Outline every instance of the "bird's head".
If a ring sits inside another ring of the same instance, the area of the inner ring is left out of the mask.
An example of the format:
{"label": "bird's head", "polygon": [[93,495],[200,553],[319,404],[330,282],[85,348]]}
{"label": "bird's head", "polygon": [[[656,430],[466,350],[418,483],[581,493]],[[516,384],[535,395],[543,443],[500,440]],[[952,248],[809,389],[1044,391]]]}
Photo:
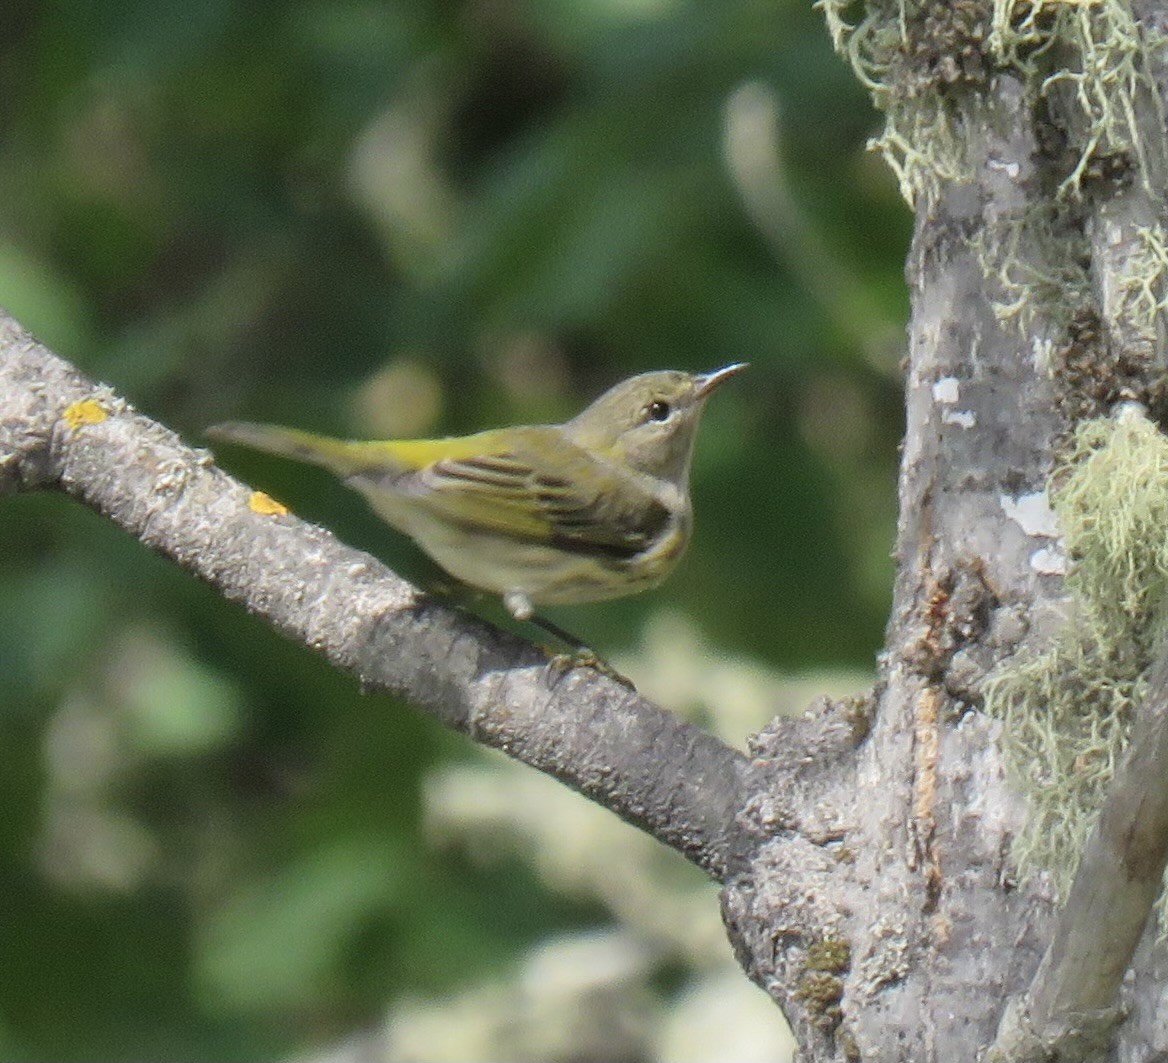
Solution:
{"label": "bird's head", "polygon": [[563,426],[572,441],[609,461],[675,484],[683,490],[686,486],[698,423],[707,398],[726,379],[746,368],[746,363],[736,363],[711,372],[695,374],[682,371],[661,371],[644,373],[617,384]]}

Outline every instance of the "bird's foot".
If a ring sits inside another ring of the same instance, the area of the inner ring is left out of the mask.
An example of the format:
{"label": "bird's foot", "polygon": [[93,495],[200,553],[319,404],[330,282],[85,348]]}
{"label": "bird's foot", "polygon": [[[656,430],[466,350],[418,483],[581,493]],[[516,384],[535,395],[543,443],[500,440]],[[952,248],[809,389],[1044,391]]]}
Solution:
{"label": "bird's foot", "polygon": [[622,674],[590,648],[580,645],[571,653],[551,653],[545,669],[545,677],[549,688],[553,687],[570,671],[575,668],[589,668],[619,683],[636,694],[636,687],[632,680]]}

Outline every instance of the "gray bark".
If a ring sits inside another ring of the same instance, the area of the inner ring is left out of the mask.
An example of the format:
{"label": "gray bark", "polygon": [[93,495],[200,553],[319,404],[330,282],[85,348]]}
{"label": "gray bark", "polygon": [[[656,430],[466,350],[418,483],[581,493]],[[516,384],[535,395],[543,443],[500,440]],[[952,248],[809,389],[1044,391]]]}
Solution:
{"label": "gray bark", "polygon": [[[1127,398],[1162,405],[1163,276],[1142,293],[1130,283],[1149,226],[1165,223],[1161,44],[1131,60],[1144,79],[1129,108],[1148,150],[1123,157],[1133,170],[1077,190],[1059,186],[1081,160],[1085,134],[1077,82],[1046,81],[1058,59],[1084,63],[1053,43],[1043,69],[987,62],[988,5],[870,5],[870,20],[850,43],[860,68],[887,81],[875,92],[896,134],[885,141],[915,202],[915,232],[906,274],[912,295],[894,599],[869,735],[857,754],[807,763],[794,791],[784,762],[788,728],[780,721],[759,740],[760,767],[781,766],[764,803],[772,837],[724,890],[724,915],[747,971],[782,1002],[808,1060],[1146,1060],[1168,1058],[1164,1008],[1165,950],[1145,928],[1164,868],[1163,774],[1155,698],[1145,706],[1137,751],[1117,778],[1063,910],[1041,873],[1020,879],[1009,855],[1026,806],[1008,780],[997,721],[984,714],[984,682],[996,665],[1050,638],[1067,615],[1056,533],[1041,517],[1039,500],[1055,454],[1080,418],[1105,414]],[[961,139],[956,159],[934,127],[937,143],[903,137],[926,96]],[[1076,7],[1086,17],[1111,17],[1111,4]],[[1145,33],[1165,5],[1144,4]],[[1127,107],[1118,83],[1107,84],[1117,108]],[[1020,21],[1027,5],[1004,5]]]}
{"label": "gray bark", "polygon": [[[1008,787],[995,741],[998,724],[979,713],[979,686],[992,663],[1011,651],[1052,590],[1029,563],[1038,543],[1010,516],[1009,500],[1041,491],[1058,422],[1051,384],[1038,373],[1022,338],[1006,332],[994,312],[971,235],[983,225],[986,204],[1008,204],[1023,193],[1033,151],[1018,86],[1005,80],[981,117],[974,154],[986,160],[971,187],[953,188],[932,211],[919,215],[908,272],[913,296],[897,547],[898,575],[872,729],[858,756],[844,764],[822,761],[810,768],[849,859],[841,860],[797,834],[780,835],[760,849],[750,875],[727,884],[726,921],[746,941],[756,979],[784,992],[806,1059],[967,1060],[992,1039],[1000,1007],[1038,961],[1051,905],[1039,889],[1007,889],[1009,842],[1023,811]],[[849,961],[833,987],[813,969],[822,938],[847,942]],[[778,725],[766,748],[780,749],[784,730]],[[819,1006],[834,987],[839,1011]]]}

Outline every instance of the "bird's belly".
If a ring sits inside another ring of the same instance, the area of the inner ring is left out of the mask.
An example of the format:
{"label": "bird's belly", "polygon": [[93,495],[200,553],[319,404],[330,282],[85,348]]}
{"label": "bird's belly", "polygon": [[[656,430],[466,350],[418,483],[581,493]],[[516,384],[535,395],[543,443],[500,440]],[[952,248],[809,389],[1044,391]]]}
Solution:
{"label": "bird's belly", "polygon": [[535,603],[560,604],[600,600],[634,592],[643,588],[638,579],[607,560],[572,554],[550,545],[521,541],[476,533],[473,544],[442,534],[417,539],[422,548],[449,573],[465,583],[500,595],[519,592]]}
{"label": "bird's belly", "polygon": [[688,541],[690,526],[687,514],[679,515],[646,550],[627,558],[575,552],[560,545],[494,534],[480,527],[470,531],[418,507],[401,505],[398,499],[386,493],[368,494],[379,515],[410,537],[449,574],[464,583],[500,595],[517,592],[536,604],[570,604],[611,599],[650,589],[664,580],[681,556]]}

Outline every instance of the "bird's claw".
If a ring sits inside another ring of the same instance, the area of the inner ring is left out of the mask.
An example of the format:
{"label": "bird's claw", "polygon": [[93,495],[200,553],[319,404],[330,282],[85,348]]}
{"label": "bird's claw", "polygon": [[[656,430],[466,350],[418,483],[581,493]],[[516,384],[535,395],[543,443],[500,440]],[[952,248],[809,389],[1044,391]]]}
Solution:
{"label": "bird's claw", "polygon": [[545,670],[545,677],[548,687],[552,688],[570,671],[575,668],[590,668],[621,684],[635,694],[636,688],[634,682],[619,672],[590,648],[582,647],[570,653],[555,653],[550,655]]}

